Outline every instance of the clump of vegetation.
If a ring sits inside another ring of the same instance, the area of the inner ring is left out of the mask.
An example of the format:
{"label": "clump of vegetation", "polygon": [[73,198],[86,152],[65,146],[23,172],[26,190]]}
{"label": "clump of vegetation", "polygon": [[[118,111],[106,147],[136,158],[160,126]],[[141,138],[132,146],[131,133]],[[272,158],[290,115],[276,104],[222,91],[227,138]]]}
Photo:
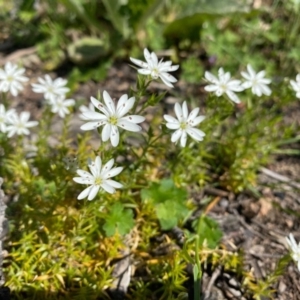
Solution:
{"label": "clump of vegetation", "polygon": [[[216,0],[199,7],[194,3],[187,4],[175,0],[173,8],[163,1],[147,1],[146,5],[136,1],[103,1],[100,6],[107,14],[98,15],[98,1],[52,1],[50,5],[41,0],[41,9],[52,8],[46,13],[38,12],[29,0],[19,7],[18,23],[11,33],[17,44],[16,26],[34,20],[40,26],[33,42],[39,49],[40,56],[47,62],[50,53],[59,59],[45,69],[54,69],[62,64],[60,58],[66,55],[78,66],[71,71],[70,81],[59,77],[54,79],[47,75],[35,79],[31,86],[33,92],[41,94],[45,99],[41,119],[33,121],[28,111],[19,112],[11,107],[11,100],[21,92],[24,85],[29,85],[24,68],[9,61],[0,71],[1,102],[0,107],[1,175],[4,179],[5,193],[12,199],[6,212],[10,223],[10,235],[7,241],[8,255],[5,262],[6,282],[17,299],[109,299],[115,290],[130,294],[131,299],[188,299],[188,282],[192,278],[194,299],[201,299],[201,281],[204,269],[208,266],[212,269],[219,267],[234,273],[240,278],[246,295],[258,299],[272,296],[272,286],[281,275],[288,261],[287,256],[281,259],[276,270],[265,279],[256,280],[251,272],[245,271],[243,253],[225,248],[222,242],[222,230],[218,223],[206,213],[214,199],[195,200],[193,194],[210,185],[235,193],[255,189],[258,169],[267,163],[283,141],[297,136],[296,127],[285,128],[280,112],[298,96],[300,84],[298,79],[285,66],[293,64],[297,57],[290,55],[284,60],[272,53],[271,42],[279,47],[282,27],[270,21],[278,12],[275,6],[271,12],[254,10],[235,1],[219,10]],[[132,53],[131,62],[137,69],[136,83],[119,99],[105,91],[91,97],[88,107],[82,106],[78,114],[76,100],[70,98],[78,81],[103,78],[114,57]],[[193,93],[182,96],[176,90],[178,70],[180,61],[182,79],[203,91],[201,100]],[[154,50],[171,42],[174,50],[171,55],[176,64],[144,48],[144,59],[139,46],[147,42]],[[94,69],[87,68],[85,57],[78,54],[83,48],[85,54],[96,49],[102,56],[94,58],[100,64]],[[61,130],[53,146],[48,141],[54,134],[51,125],[59,119],[61,123]],[[152,81],[159,81],[167,89],[159,93],[151,93]],[[82,121],[75,136],[70,131],[71,120],[79,117]],[[152,36],[156,17],[164,33],[161,37]],[[167,93],[177,99],[174,106],[166,108],[164,100]],[[63,28],[78,31],[80,35],[75,44]],[[290,235],[289,244],[293,253],[298,250],[294,238]],[[116,40],[122,40],[122,50],[114,51]],[[98,132],[95,148],[91,131]],[[289,43],[296,47],[296,37],[291,35]],[[115,275],[121,264],[125,264],[122,274]],[[284,12],[296,9],[290,5],[286,5]],[[180,15],[173,16],[177,8],[182,8]],[[222,16],[227,11],[238,15]],[[146,31],[151,38],[142,38]],[[87,45],[86,35],[92,36]],[[154,106],[156,114],[149,113]],[[18,33],[22,38],[28,33]],[[284,52],[287,45],[279,49]],[[68,8],[73,14],[66,14]]]}

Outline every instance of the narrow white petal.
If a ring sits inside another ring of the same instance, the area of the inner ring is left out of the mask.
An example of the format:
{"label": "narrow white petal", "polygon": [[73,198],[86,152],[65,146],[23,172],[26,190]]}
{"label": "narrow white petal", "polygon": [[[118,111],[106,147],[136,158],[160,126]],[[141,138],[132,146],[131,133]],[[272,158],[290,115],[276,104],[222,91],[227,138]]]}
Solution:
{"label": "narrow white petal", "polygon": [[196,126],[203,121],[206,117],[201,115],[202,116],[199,116],[190,121],[189,124],[194,127],[195,126]]}
{"label": "narrow white petal", "polygon": [[139,66],[139,67],[146,68],[148,67],[148,64],[140,60],[133,58],[130,57],[130,60],[135,64]]}
{"label": "narrow white petal", "polygon": [[186,120],[188,117],[188,110],[186,101],[184,101],[182,105],[182,110],[183,118]]}
{"label": "narrow white petal", "polygon": [[147,69],[139,69],[138,72],[139,73],[143,75],[150,75],[151,74],[151,70]]}
{"label": "narrow white petal", "polygon": [[79,128],[82,130],[86,130],[84,131],[96,129],[98,127],[104,124],[102,121],[95,121],[91,122],[88,122],[84,124]]}
{"label": "narrow white petal", "polygon": [[129,131],[134,132],[142,131],[141,130],[142,128],[138,125],[137,125],[134,123],[128,121],[124,118],[120,118],[122,119],[118,120],[118,124],[117,125],[122,128]]}
{"label": "narrow white petal", "polygon": [[151,54],[151,59],[153,63],[154,66],[158,65],[158,60],[157,56],[153,51]]}
{"label": "narrow white petal", "polygon": [[263,85],[262,83],[261,87],[263,94],[266,94],[264,95],[270,96],[271,94],[272,93],[270,88],[266,85]]}
{"label": "narrow white petal", "polygon": [[171,123],[179,123],[177,119],[176,119],[172,116],[168,115],[164,115],[164,119],[168,122]]}
{"label": "narrow white petal", "polygon": [[[177,82],[177,79],[173,76],[170,74],[163,72],[162,71],[159,75],[163,81],[166,80],[164,81],[173,82]],[[162,78],[163,76],[163,80]]]}
{"label": "narrow white petal", "polygon": [[205,136],[205,133],[198,129],[194,128],[189,128],[186,130],[189,135],[194,139],[198,141],[202,141],[204,136]]}
{"label": "narrow white petal", "polygon": [[125,94],[121,96],[117,104],[117,112],[119,112],[121,108],[121,107],[125,106],[125,102],[126,103],[128,99],[128,95],[126,94]]}
{"label": "narrow white petal", "polygon": [[176,123],[166,123],[166,127],[172,130],[176,130],[180,128],[180,124],[178,122]]}
{"label": "narrow white petal", "polygon": [[121,118],[124,119],[130,122],[138,124],[139,123],[143,122],[145,119],[145,117],[137,115],[131,115]]}
{"label": "narrow white petal", "polygon": [[99,185],[93,185],[90,190],[90,192],[88,196],[88,200],[93,200],[99,191],[100,187]]}
{"label": "narrow white petal", "polygon": [[92,187],[88,187],[82,191],[78,196],[77,199],[80,200],[85,198],[89,195],[91,188]]}
{"label": "narrow white petal", "polygon": [[26,127],[28,128],[33,127],[38,125],[38,121],[30,121],[26,123]]}
{"label": "narrow white petal", "polygon": [[97,156],[95,160],[95,166],[97,170],[97,175],[100,175],[101,171],[102,161],[100,157],[101,156]]}
{"label": "narrow white petal", "polygon": [[265,75],[267,73],[263,70],[264,71],[261,71],[256,74],[256,78],[258,79],[262,79]]}
{"label": "narrow white petal", "polygon": [[186,145],[187,138],[187,134],[186,131],[183,131],[181,137],[180,141],[181,147],[185,147]]}
{"label": "narrow white petal", "polygon": [[105,182],[101,184],[101,187],[107,192],[111,194],[112,194],[116,191],[115,190],[112,186]]}
{"label": "narrow white petal", "polygon": [[107,116],[109,115],[109,113],[106,107],[99,101],[93,97],[90,98],[90,99],[93,105]]}
{"label": "narrow white petal", "polygon": [[171,88],[175,87],[168,81],[167,81],[162,77],[160,77],[164,84]]}
{"label": "narrow white petal", "polygon": [[112,169],[108,171],[106,171],[103,175],[104,178],[105,176],[105,179],[108,179],[117,175],[121,173],[123,169],[123,167],[117,167]]}
{"label": "narrow white petal", "polygon": [[119,144],[119,140],[120,138],[118,128],[115,126],[113,126],[113,128],[111,132],[110,139],[111,142],[113,147],[115,147]]}
{"label": "narrow white petal", "polygon": [[111,132],[111,125],[109,124],[105,124],[103,128],[101,137],[103,142],[109,141],[107,140],[110,138]]}
{"label": "narrow white petal", "polygon": [[193,109],[189,115],[187,121],[187,122],[191,122],[194,118],[195,119],[199,112],[200,108],[196,107],[198,108]]}
{"label": "narrow white petal", "polygon": [[177,142],[179,138],[180,138],[182,134],[182,130],[180,129],[177,130],[173,133],[171,137],[171,141],[175,143],[176,142]]}
{"label": "narrow white petal", "polygon": [[179,65],[176,65],[170,66],[165,65],[161,67],[158,69],[162,72],[171,72],[176,71],[179,67]]}
{"label": "narrow white petal", "polygon": [[21,112],[20,117],[21,122],[22,122],[26,123],[29,119],[30,117],[30,113],[26,111],[25,112]]}
{"label": "narrow white petal", "polygon": [[83,112],[83,115],[86,119],[91,120],[107,120],[107,117],[103,114],[96,112],[90,111],[88,111]]}
{"label": "narrow white petal", "polygon": [[262,94],[262,92],[259,86],[255,85],[257,86],[253,86],[252,88],[252,92],[253,94],[258,96],[259,98]]}
{"label": "narrow white petal", "polygon": [[90,185],[94,183],[94,180],[90,178],[76,177],[73,178],[73,179],[76,183]]}
{"label": "narrow white petal", "polygon": [[203,88],[207,91],[210,92],[216,92],[214,91],[218,90],[219,87],[216,85],[207,85]]}
{"label": "narrow white petal", "polygon": [[130,98],[118,108],[117,113],[117,114],[119,118],[122,117],[128,113],[130,109],[132,109],[133,106],[135,101],[135,97],[132,97]]}
{"label": "narrow white petal", "polygon": [[114,103],[112,99],[108,93],[106,92],[108,91],[104,91],[103,94],[103,98],[108,110],[111,115],[114,115],[116,112]]}
{"label": "narrow white petal", "polygon": [[231,91],[227,91],[226,93],[229,98],[234,102],[236,103],[240,103],[240,101],[236,94],[235,93]]}
{"label": "narrow white petal", "polygon": [[64,105],[67,106],[74,106],[75,105],[75,101],[72,99],[67,99],[64,101]]}
{"label": "narrow white petal", "polygon": [[251,78],[255,78],[256,77],[256,73],[250,64],[248,64],[247,67],[247,69],[251,77]]}
{"label": "narrow white petal", "polygon": [[206,80],[207,80],[213,83],[218,83],[219,81],[213,74],[208,71],[206,71],[204,77],[205,75]]}
{"label": "narrow white petal", "polygon": [[78,169],[76,172],[79,176],[91,179],[93,179],[93,176],[88,172],[84,170]]}
{"label": "narrow white petal", "polygon": [[243,77],[248,80],[251,80],[251,76],[246,72],[241,71],[243,72],[241,72],[242,77]]}
{"label": "narrow white petal", "polygon": [[114,163],[114,159],[111,159],[103,166],[101,174],[104,178],[105,176],[105,174],[110,171]]}
{"label": "narrow white petal", "polygon": [[115,188],[121,188],[124,186],[122,184],[113,180],[109,179],[105,181],[107,182],[106,183]]}
{"label": "narrow white petal", "polygon": [[252,82],[251,81],[247,81],[243,83],[242,82],[242,87],[245,89],[247,89],[251,87],[252,87]]}
{"label": "narrow white petal", "polygon": [[176,116],[179,122],[181,122],[183,117],[183,115],[181,107],[179,103],[175,103],[174,109],[175,111]]}
{"label": "narrow white petal", "polygon": [[144,51],[144,56],[148,64],[148,66],[151,66],[152,68],[152,64],[151,55],[147,48],[145,48]]}

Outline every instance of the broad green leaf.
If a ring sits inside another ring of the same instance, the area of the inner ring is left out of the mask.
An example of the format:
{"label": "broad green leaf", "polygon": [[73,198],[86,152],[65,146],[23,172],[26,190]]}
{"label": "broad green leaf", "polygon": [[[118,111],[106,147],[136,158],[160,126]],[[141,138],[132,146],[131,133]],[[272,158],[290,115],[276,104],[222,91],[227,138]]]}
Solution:
{"label": "broad green leaf", "polygon": [[98,22],[98,20],[89,14],[87,10],[85,8],[82,1],[76,0],[61,0],[61,3],[67,8],[69,12],[76,14],[87,26],[96,30],[99,32],[102,30],[100,22]]}
{"label": "broad green leaf", "polygon": [[199,39],[200,33],[201,28],[204,21],[210,20],[217,17],[221,15],[227,15],[231,13],[249,13],[251,10],[251,5],[252,1],[248,0],[201,0],[192,0],[182,4],[182,8],[176,19],[165,28],[164,35],[168,37],[177,38],[189,38],[193,40]]}
{"label": "broad green leaf", "polygon": [[108,17],[114,26],[117,31],[119,31],[126,39],[129,35],[130,31],[130,29],[128,25],[127,19],[119,13],[119,9],[121,4],[123,4],[118,0],[103,0],[103,3],[106,9],[108,16]]}
{"label": "broad green leaf", "polygon": [[187,196],[187,191],[181,188],[177,188],[172,180],[173,179],[164,179],[157,183],[152,183],[150,187],[141,191],[141,196],[143,201],[150,200],[154,202],[155,203],[163,203],[168,200],[182,201],[186,200]]}
{"label": "broad green leaf", "polygon": [[174,183],[171,179],[164,179],[158,183],[152,183],[149,188],[141,191],[141,196],[143,201],[150,201],[154,205],[157,217],[163,230],[168,230],[172,228],[177,225],[179,221],[185,218],[189,213],[189,211],[186,206],[187,193],[184,189],[176,187]]}
{"label": "broad green leaf", "polygon": [[105,231],[107,236],[111,236],[115,234],[116,230],[120,235],[123,235],[129,233],[130,231],[134,226],[134,222],[132,210],[128,209],[124,209],[124,206],[120,203],[115,203],[109,210],[103,228]]}
{"label": "broad green leaf", "polygon": [[199,244],[200,242],[201,246],[206,239],[207,246],[210,248],[215,248],[219,243],[222,236],[223,235],[221,230],[219,227],[218,223],[209,217],[203,215],[195,222],[194,222],[193,226],[195,230],[199,236]]}
{"label": "broad green leaf", "polygon": [[240,12],[251,12],[252,0],[225,0],[227,1],[221,0],[191,0],[187,1],[180,15],[183,16],[194,15],[195,13],[220,14],[226,14]]}

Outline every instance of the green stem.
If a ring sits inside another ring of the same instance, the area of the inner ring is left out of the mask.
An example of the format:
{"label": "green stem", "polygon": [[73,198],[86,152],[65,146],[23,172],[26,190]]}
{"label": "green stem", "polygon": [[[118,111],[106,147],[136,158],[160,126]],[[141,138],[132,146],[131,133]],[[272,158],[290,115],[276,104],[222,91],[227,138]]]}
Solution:
{"label": "green stem", "polygon": [[[200,300],[201,298],[201,280],[202,274],[201,265],[198,252],[199,250],[199,235],[197,234],[195,238],[195,256],[196,264],[198,271],[197,277],[194,278],[194,300]],[[199,223],[200,225],[200,222]]]}

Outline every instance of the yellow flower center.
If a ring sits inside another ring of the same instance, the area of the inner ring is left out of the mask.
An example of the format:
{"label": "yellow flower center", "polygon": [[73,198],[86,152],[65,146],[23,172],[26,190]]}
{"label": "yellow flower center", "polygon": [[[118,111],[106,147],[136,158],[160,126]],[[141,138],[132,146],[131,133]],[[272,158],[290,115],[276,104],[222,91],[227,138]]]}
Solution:
{"label": "yellow flower center", "polygon": [[180,129],[185,130],[187,129],[188,125],[186,122],[181,122],[180,125]]}
{"label": "yellow flower center", "polygon": [[112,125],[117,125],[118,121],[118,118],[115,116],[110,116],[108,120],[108,122]]}
{"label": "yellow flower center", "polygon": [[228,91],[227,90],[227,86],[225,84],[221,84],[221,88],[223,91],[224,92]]}
{"label": "yellow flower center", "polygon": [[152,69],[152,70],[151,74],[152,78],[157,79],[159,76],[159,72],[157,68],[156,68]]}
{"label": "yellow flower center", "polygon": [[13,76],[9,75],[7,78],[8,83],[9,82],[12,82],[14,80]]}
{"label": "yellow flower center", "polygon": [[97,185],[101,185],[103,183],[103,179],[101,177],[97,177],[95,180],[94,184]]}

